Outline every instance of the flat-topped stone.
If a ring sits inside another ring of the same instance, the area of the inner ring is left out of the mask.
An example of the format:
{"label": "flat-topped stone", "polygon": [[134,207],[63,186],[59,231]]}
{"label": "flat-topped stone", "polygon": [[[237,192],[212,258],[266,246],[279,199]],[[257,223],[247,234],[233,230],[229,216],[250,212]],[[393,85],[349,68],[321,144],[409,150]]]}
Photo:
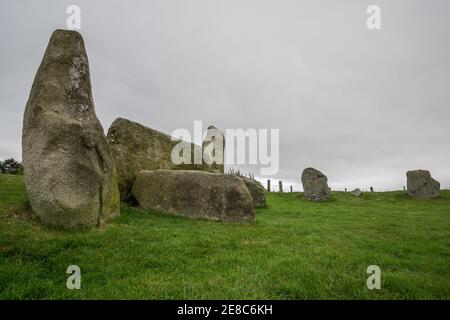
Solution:
{"label": "flat-topped stone", "polygon": [[255,221],[255,213],[250,193],[242,179],[232,175],[189,170],[146,170],[140,172],[132,189],[132,194],[141,207],[158,210],[169,214],[185,216],[189,218],[215,220],[229,222]]}
{"label": "flat-topped stone", "polygon": [[352,189],[351,194],[358,197],[363,195],[363,193],[359,188],[357,188],[353,190]]}

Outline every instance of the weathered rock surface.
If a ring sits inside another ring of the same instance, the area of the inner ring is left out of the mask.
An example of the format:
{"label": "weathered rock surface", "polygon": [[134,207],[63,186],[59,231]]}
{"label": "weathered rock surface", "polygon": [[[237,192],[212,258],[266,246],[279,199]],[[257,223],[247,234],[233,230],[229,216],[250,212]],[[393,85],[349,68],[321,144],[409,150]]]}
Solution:
{"label": "weathered rock surface", "polygon": [[265,207],[266,205],[265,194],[265,190],[262,184],[259,182],[257,180],[242,176],[239,177],[244,181],[244,182],[252,197],[253,204],[255,208]]}
{"label": "weathered rock surface", "polygon": [[358,188],[357,188],[351,191],[352,196],[353,195],[358,197],[361,196],[362,196],[363,192]]}
{"label": "weathered rock surface", "polygon": [[313,168],[307,168],[303,171],[301,179],[303,186],[304,191],[304,195],[307,200],[311,200],[316,201],[329,199],[331,194],[331,190],[327,184],[327,178],[324,174],[317,170]]}
{"label": "weathered rock surface", "polygon": [[220,130],[213,126],[209,126],[207,130],[205,139],[202,144],[204,159],[205,162],[211,166],[209,171],[219,173],[224,173],[224,157],[225,139],[224,135]]}
{"label": "weathered rock surface", "polygon": [[72,31],[56,30],[52,35],[33,84],[24,114],[22,143],[23,161],[26,186],[31,207],[43,223],[66,228],[71,228],[97,226],[120,213],[120,202],[115,168],[108,144],[101,125],[96,116],[92,96],[88,61],[82,36],[78,32]]}
{"label": "weathered rock surface", "polygon": [[407,172],[407,191],[410,196],[416,198],[421,198],[425,199],[430,198],[435,198],[439,196],[440,187],[440,183],[432,178],[430,172],[425,170],[415,170]]}
{"label": "weathered rock surface", "polygon": [[136,180],[131,192],[141,207],[158,210],[169,214],[180,215],[191,218],[200,218],[230,222],[255,221],[255,215],[251,195],[242,179],[232,175],[189,170],[154,170],[150,171],[141,171]]}
{"label": "weathered rock surface", "polygon": [[159,169],[180,170],[188,170],[217,171],[215,167],[204,163],[200,164],[194,164],[194,148],[201,149],[201,147],[193,144],[188,144],[192,150],[191,155],[191,164],[174,164],[171,157],[172,149],[181,141],[173,139],[168,135],[123,118],[118,118],[112,124],[108,131],[108,140],[117,169],[119,189],[122,201],[128,201],[130,198],[130,193],[136,178],[141,170],[155,170]]}

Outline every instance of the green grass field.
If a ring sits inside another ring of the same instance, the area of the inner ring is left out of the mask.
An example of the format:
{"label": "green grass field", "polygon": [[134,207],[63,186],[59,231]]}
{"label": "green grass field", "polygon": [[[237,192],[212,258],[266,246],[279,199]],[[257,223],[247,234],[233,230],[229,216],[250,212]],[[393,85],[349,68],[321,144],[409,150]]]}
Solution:
{"label": "green grass field", "polygon": [[[366,193],[360,199],[348,193],[334,192],[332,201],[319,203],[306,202],[300,193],[268,194],[268,208],[258,210],[256,224],[229,224],[172,217],[147,210],[123,206],[121,217],[101,229],[77,231],[61,231],[40,225],[30,214],[22,176],[0,175],[0,299],[7,299],[221,299],[450,299],[450,191],[443,191],[440,198],[427,201],[411,200],[402,192]],[[69,290],[66,286],[66,268],[73,263],[81,268],[82,290]],[[366,268],[370,265],[379,265],[382,272],[382,290],[369,290],[366,286],[367,275]]]}

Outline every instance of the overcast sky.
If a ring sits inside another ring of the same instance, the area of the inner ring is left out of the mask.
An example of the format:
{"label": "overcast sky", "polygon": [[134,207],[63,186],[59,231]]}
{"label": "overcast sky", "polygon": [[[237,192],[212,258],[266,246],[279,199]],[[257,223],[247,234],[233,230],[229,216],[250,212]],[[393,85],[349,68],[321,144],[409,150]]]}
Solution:
{"label": "overcast sky", "polygon": [[[280,171],[274,180],[281,179],[298,189],[302,169],[309,166],[317,168],[328,176],[330,186],[335,189],[374,186],[376,190],[399,189],[406,184],[405,172],[410,169],[427,168],[444,188],[450,188],[450,0],[329,1],[307,0],[245,0],[47,1],[3,0],[0,7],[1,48],[0,53],[0,160],[9,157],[21,158],[21,133],[23,112],[35,74],[53,29],[66,28],[66,7],[71,4],[79,5],[82,13],[81,32],[85,41],[89,58],[96,112],[106,132],[114,118],[124,117],[167,133],[179,128],[193,129],[193,120],[202,120],[205,127],[212,124],[221,129],[232,128],[280,129]],[[382,30],[371,31],[366,28],[366,9],[371,3],[381,7]],[[258,175],[258,167],[242,168]]]}

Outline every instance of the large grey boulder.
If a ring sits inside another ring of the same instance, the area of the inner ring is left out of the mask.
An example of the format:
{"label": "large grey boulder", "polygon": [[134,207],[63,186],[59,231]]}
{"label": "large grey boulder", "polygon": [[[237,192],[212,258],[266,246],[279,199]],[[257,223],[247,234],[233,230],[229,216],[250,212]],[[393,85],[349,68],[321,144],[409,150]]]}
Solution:
{"label": "large grey boulder", "polygon": [[353,190],[352,189],[351,194],[358,197],[363,195],[363,193],[359,188],[357,188]]}
{"label": "large grey boulder", "polygon": [[262,184],[258,181],[254,179],[247,177],[243,176],[239,176],[244,182],[252,197],[253,204],[255,208],[260,208],[266,206],[265,191],[266,193],[265,189]]}
{"label": "large grey boulder", "polygon": [[330,198],[331,192],[330,188],[327,184],[327,177],[321,172],[313,168],[307,168],[303,171],[301,179],[303,186],[304,191],[304,195],[307,200],[311,200],[315,201],[322,200],[326,200]]}
{"label": "large grey boulder", "polygon": [[439,196],[440,187],[440,183],[432,178],[430,172],[425,170],[415,170],[407,172],[407,191],[410,196],[416,198],[421,198],[426,199],[431,198],[435,198]]}
{"label": "large grey boulder", "polygon": [[134,182],[140,171],[145,170],[167,169],[172,170],[198,170],[216,172],[221,169],[223,174],[223,167],[217,168],[213,165],[209,165],[203,162],[200,164],[194,164],[194,148],[201,151],[201,147],[190,143],[186,143],[191,151],[190,164],[183,163],[179,164],[175,164],[172,160],[172,151],[176,145],[180,144],[180,140],[174,139],[168,135],[135,122],[122,118],[118,118],[112,124],[108,131],[107,137],[116,166],[118,175],[118,183],[122,202],[130,200],[130,195]]}
{"label": "large grey boulder", "polygon": [[180,215],[191,218],[199,218],[230,222],[255,221],[255,213],[250,193],[242,180],[234,175],[188,170],[153,170],[151,171],[141,171],[136,180],[131,192],[141,207],[158,210],[169,214]]}
{"label": "large grey boulder", "polygon": [[22,153],[26,187],[32,210],[38,215],[42,223],[67,228],[88,227],[100,225],[120,213],[120,204],[115,167],[103,129],[95,113],[92,95],[88,60],[82,36],[78,32],[72,31],[56,30],[52,35],[40,66],[36,74],[24,114],[22,142]]}

